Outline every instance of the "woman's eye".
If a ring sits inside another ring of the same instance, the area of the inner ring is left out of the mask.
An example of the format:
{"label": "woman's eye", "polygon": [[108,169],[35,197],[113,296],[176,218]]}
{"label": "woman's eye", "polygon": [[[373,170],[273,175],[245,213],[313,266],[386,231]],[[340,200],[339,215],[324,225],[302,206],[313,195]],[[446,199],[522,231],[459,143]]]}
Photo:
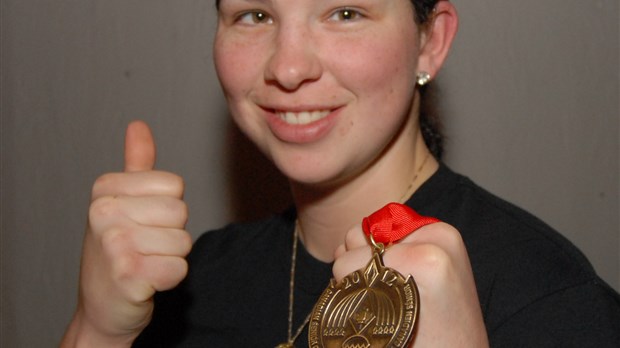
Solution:
{"label": "woman's eye", "polygon": [[272,18],[267,14],[263,12],[257,11],[251,11],[243,14],[238,17],[237,22],[245,24],[269,24],[273,22]]}
{"label": "woman's eye", "polygon": [[361,13],[358,11],[351,9],[347,8],[343,8],[336,11],[331,15],[330,20],[337,21],[351,21],[356,20],[362,17]]}

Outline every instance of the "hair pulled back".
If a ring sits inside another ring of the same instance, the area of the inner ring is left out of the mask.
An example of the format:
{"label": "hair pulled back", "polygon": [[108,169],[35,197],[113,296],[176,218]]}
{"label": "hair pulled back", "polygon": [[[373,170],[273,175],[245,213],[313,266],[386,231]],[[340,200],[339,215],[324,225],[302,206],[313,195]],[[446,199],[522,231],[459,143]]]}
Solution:
{"label": "hair pulled back", "polygon": [[[443,153],[444,137],[442,131],[442,123],[436,109],[435,96],[435,92],[433,84],[419,87],[421,96],[419,121],[422,134],[424,140],[431,153],[435,158],[440,159]],[[415,20],[418,25],[423,26],[429,23],[432,18],[432,13],[439,0],[411,0],[415,11]]]}

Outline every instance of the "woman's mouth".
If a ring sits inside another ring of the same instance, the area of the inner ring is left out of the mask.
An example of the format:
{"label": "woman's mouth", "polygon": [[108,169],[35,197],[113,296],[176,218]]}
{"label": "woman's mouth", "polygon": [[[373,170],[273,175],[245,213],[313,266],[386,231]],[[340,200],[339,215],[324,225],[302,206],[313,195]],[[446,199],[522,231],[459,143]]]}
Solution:
{"label": "woman's mouth", "polygon": [[328,110],[319,110],[315,111],[304,111],[300,112],[282,111],[275,111],[276,114],[280,119],[288,124],[295,125],[305,125],[317,121],[326,117],[331,112]]}
{"label": "woman's mouth", "polygon": [[266,119],[273,134],[279,139],[285,142],[298,144],[307,143],[318,141],[328,134],[335,125],[342,108],[339,107],[334,109],[325,109],[321,108],[313,109],[309,108],[302,110],[271,109],[267,109]]}

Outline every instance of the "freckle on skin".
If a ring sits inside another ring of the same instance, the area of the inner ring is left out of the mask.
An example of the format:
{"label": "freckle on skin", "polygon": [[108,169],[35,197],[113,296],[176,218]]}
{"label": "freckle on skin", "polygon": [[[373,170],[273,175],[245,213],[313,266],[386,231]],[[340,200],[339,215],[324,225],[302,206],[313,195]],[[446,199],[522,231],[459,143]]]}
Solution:
{"label": "freckle on skin", "polygon": [[349,126],[350,127],[343,127],[339,130],[339,134],[342,136],[346,136],[347,132],[348,134],[349,129],[353,128],[354,122],[355,121],[351,120]]}

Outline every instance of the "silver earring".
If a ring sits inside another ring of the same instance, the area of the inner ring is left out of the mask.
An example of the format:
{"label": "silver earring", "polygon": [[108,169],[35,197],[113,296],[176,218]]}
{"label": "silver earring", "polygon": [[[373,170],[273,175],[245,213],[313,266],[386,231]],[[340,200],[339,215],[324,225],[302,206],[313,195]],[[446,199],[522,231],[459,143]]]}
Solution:
{"label": "silver earring", "polygon": [[417,74],[417,83],[419,86],[423,86],[430,82],[431,78],[430,74],[426,72],[422,71]]}

